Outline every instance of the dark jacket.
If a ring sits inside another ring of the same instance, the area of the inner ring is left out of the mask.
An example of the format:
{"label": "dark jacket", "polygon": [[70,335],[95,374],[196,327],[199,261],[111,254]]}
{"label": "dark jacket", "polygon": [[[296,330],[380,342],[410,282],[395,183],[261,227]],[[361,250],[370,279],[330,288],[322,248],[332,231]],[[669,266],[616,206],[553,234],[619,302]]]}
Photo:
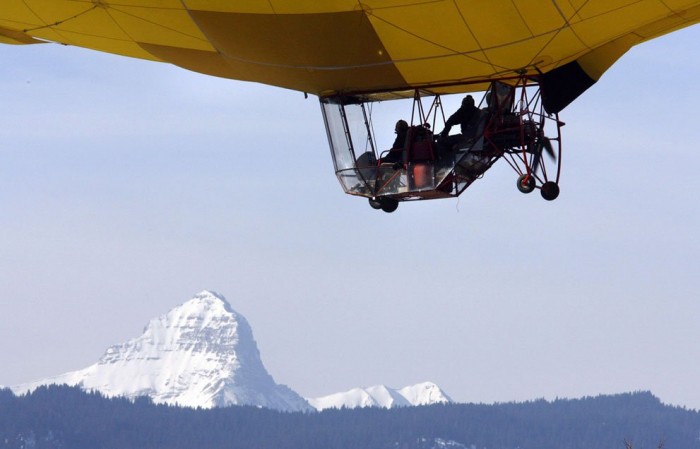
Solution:
{"label": "dark jacket", "polygon": [[403,149],[405,145],[405,142],[407,137],[408,129],[404,130],[402,130],[398,132],[397,131],[397,136],[392,146],[392,149]]}
{"label": "dark jacket", "polygon": [[382,158],[382,162],[403,162],[403,150],[405,145],[408,132],[408,129],[405,130],[402,130],[397,133],[397,136],[389,152]]}
{"label": "dark jacket", "polygon": [[447,135],[452,127],[459,124],[461,129],[461,133],[465,135],[470,134],[470,125],[474,119],[478,116],[477,114],[479,110],[476,106],[462,106],[453,114],[449,118],[445,123],[445,128],[442,133],[443,135]]}

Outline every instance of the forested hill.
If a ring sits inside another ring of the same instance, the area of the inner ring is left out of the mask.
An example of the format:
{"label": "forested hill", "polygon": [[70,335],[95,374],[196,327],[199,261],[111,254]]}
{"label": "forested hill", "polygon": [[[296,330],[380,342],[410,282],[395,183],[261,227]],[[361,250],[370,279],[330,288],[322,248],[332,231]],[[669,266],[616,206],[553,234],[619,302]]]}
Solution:
{"label": "forested hill", "polygon": [[330,410],[310,413],[287,413],[252,407],[234,407],[206,410],[157,405],[148,400],[108,399],[70,386],[43,387],[28,395],[18,397],[8,390],[0,390],[0,448],[139,449],[217,448],[298,449],[438,449],[624,449],[624,439],[631,441],[636,449],[654,449],[663,441],[665,449],[700,449],[700,412],[664,405],[650,393],[645,392],[571,400],[537,401],[489,405],[473,404],[455,404],[385,409]]}

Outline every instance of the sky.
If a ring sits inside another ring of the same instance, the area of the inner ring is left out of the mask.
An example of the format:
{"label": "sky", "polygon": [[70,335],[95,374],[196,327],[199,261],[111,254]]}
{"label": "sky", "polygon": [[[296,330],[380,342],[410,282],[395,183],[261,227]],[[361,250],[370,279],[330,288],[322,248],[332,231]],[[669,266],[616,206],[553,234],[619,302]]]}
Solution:
{"label": "sky", "polygon": [[[648,390],[667,403],[700,410],[700,248],[698,115],[700,59],[700,27],[695,26],[633,48],[599,82],[560,114],[564,126],[562,192],[553,203],[515,189],[516,175],[505,162],[497,164],[457,199],[407,203],[391,215],[371,209],[364,199],[345,195],[336,179],[317,98],[274,87],[214,78],[166,65],[51,44],[21,47],[1,46],[0,99],[0,385],[15,385],[83,368],[97,361],[107,347],[138,336],[148,321],[206,289],[221,293],[251,324],[264,364],[275,379],[308,398],[379,384],[395,388],[432,380],[457,402],[482,403],[568,398]],[[396,118],[410,115],[410,104],[387,103],[375,125],[379,147],[390,147]],[[444,98],[447,110],[462,98]]]}

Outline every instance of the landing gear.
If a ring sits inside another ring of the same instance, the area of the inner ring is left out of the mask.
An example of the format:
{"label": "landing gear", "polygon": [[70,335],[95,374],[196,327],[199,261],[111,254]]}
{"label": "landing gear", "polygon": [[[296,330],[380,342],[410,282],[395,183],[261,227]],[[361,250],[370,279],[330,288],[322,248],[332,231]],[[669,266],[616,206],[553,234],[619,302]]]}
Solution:
{"label": "landing gear", "polygon": [[384,212],[391,213],[395,211],[398,207],[399,206],[399,202],[395,199],[385,198],[382,204],[381,208]]}
{"label": "landing gear", "polygon": [[[516,184],[519,191],[527,194],[532,192],[536,187],[536,181],[533,175],[523,174],[519,176]],[[546,201],[551,201],[557,198],[560,192],[558,184],[553,181],[547,181],[540,187],[541,191],[541,195]]]}
{"label": "landing gear", "polygon": [[535,189],[536,183],[534,176],[526,174],[519,175],[517,182],[517,187],[520,192],[525,193],[531,193]]}
{"label": "landing gear", "polygon": [[532,80],[524,77],[515,86],[499,82],[493,82],[485,97],[491,100],[489,106],[494,112],[484,131],[484,140],[491,148],[501,151],[502,157],[518,174],[516,186],[520,192],[528,194],[539,188],[542,196],[547,202],[556,199],[560,193],[558,184],[561,170],[561,128],[564,124],[555,113],[548,113],[544,108],[539,88]]}
{"label": "landing gear", "polygon": [[399,202],[392,198],[379,197],[381,198],[369,198],[369,203],[372,208],[376,210],[380,209],[387,213],[392,213],[398,208]]}
{"label": "landing gear", "polygon": [[548,201],[551,201],[557,198],[560,192],[558,184],[552,181],[548,181],[543,184],[541,188],[541,194],[544,199]]}

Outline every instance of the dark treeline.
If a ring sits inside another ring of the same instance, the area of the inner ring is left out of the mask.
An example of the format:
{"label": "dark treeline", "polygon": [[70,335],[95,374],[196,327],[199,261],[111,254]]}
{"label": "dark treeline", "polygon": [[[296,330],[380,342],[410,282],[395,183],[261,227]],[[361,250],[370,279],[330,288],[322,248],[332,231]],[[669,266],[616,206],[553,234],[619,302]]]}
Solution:
{"label": "dark treeline", "polygon": [[235,448],[256,449],[428,449],[447,447],[445,441],[457,449],[624,449],[624,439],[631,441],[635,449],[654,449],[663,441],[665,449],[700,449],[700,412],[664,405],[650,393],[643,392],[572,400],[536,401],[488,405],[476,404],[457,404],[391,409],[330,410],[317,413],[287,413],[252,407],[232,407],[208,410],[183,408],[154,404],[148,399],[109,399],[95,393],[86,393],[75,387],[53,386],[40,388],[28,395],[16,396],[8,390],[0,390],[0,448],[103,449],[194,449]]}

